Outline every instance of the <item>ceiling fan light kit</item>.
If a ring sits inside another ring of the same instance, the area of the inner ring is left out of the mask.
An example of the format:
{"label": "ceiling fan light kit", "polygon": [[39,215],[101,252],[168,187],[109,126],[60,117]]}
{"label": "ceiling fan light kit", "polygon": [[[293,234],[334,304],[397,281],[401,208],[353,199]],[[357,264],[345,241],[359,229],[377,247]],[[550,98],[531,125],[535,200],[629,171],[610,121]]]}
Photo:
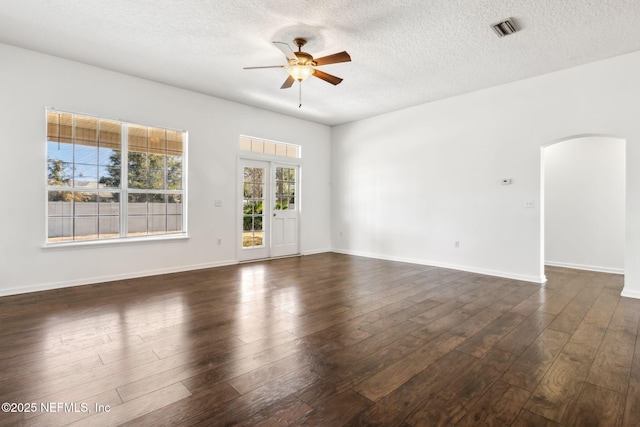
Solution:
{"label": "ceiling fan light kit", "polygon": [[[243,68],[245,69],[282,68],[287,69],[288,77],[282,85],[280,89],[286,89],[291,87],[296,80],[300,83],[312,75],[334,85],[339,84],[343,79],[318,70],[314,67],[331,64],[351,61],[350,55],[345,51],[315,59],[308,53],[301,50],[307,41],[303,38],[297,38],[293,41],[298,48],[296,53],[287,43],[274,41],[274,45],[280,49],[285,55],[289,65],[248,67]],[[301,86],[300,89],[300,100],[299,107],[301,107]]]}
{"label": "ceiling fan light kit", "polygon": [[304,80],[308,77],[314,74],[314,69],[309,65],[292,65],[287,67],[287,71],[289,75],[295,79],[300,82]]}

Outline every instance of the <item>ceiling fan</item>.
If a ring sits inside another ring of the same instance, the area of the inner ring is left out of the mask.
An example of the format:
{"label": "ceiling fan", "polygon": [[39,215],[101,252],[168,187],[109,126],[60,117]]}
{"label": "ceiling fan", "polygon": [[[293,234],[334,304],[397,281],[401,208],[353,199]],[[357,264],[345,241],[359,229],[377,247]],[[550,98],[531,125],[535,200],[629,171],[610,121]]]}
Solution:
{"label": "ceiling fan", "polygon": [[[295,81],[301,82],[312,75],[334,85],[341,83],[343,79],[319,70],[314,67],[343,62],[350,62],[352,57],[345,51],[314,59],[312,55],[301,50],[308,40],[302,38],[295,38],[294,42],[299,49],[296,53],[287,43],[275,41],[272,43],[284,53],[288,61],[288,65],[261,66],[255,67],[244,67],[243,69],[283,68],[287,70],[288,76],[284,83],[282,84],[281,89],[286,89],[291,87]],[[301,84],[300,86],[300,99],[301,97]],[[298,106],[301,107],[301,101]]]}

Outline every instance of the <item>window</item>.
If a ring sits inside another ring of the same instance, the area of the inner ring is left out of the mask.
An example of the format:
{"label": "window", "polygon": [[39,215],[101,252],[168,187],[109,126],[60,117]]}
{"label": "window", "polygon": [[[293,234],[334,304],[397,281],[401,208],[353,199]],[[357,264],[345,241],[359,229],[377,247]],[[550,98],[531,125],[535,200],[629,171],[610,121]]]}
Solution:
{"label": "window", "polygon": [[185,184],[185,156],[186,132],[145,126],[51,110],[47,110],[47,217],[48,223],[47,242],[52,243],[125,238],[186,233],[184,214]]}
{"label": "window", "polygon": [[297,145],[259,139],[243,136],[241,136],[239,142],[240,150],[249,152],[272,155],[284,157],[297,158],[301,158],[301,147]]}

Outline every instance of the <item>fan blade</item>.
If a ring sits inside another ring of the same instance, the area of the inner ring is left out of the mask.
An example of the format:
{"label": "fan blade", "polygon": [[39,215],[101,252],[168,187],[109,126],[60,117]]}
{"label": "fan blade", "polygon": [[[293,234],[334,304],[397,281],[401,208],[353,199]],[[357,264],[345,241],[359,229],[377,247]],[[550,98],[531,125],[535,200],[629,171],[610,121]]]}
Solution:
{"label": "fan blade", "polygon": [[351,58],[349,54],[345,51],[337,53],[316,59],[313,59],[317,66],[319,66],[336,63],[346,62],[350,62]]}
{"label": "fan blade", "polygon": [[321,71],[316,69],[314,69],[314,71],[313,76],[317,77],[325,81],[334,85],[340,84],[343,80],[343,79],[332,75]]}
{"label": "fan blade", "polygon": [[288,59],[294,59],[296,58],[295,53],[292,49],[287,43],[281,42],[273,41],[273,44],[281,50]]}
{"label": "fan blade", "polygon": [[248,67],[244,67],[242,68],[246,70],[253,69],[260,69],[277,68],[285,68],[287,67],[283,65],[280,65],[276,66],[266,66]]}
{"label": "fan blade", "polygon": [[295,79],[291,76],[289,75],[281,87],[281,89],[286,89],[291,87],[295,81]]}

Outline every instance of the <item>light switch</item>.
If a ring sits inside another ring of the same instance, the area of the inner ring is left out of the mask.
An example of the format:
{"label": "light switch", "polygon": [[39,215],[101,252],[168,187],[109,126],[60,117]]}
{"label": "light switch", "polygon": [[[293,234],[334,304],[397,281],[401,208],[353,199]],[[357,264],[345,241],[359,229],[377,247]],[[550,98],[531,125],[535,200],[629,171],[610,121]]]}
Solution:
{"label": "light switch", "polygon": [[220,200],[215,200],[215,206],[217,207],[221,207],[222,205],[222,201]]}

